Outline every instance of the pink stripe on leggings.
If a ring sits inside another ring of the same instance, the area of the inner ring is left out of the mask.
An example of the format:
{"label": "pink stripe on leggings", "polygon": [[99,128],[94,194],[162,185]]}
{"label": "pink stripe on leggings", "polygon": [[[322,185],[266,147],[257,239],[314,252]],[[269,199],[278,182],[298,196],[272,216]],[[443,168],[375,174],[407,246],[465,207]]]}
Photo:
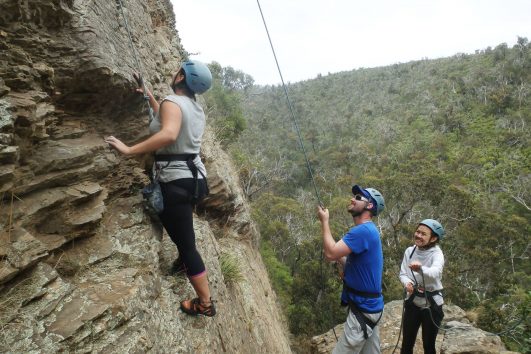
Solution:
{"label": "pink stripe on leggings", "polygon": [[203,271],[195,275],[193,275],[189,276],[190,279],[195,278],[196,278],[205,274],[206,274],[206,270]]}

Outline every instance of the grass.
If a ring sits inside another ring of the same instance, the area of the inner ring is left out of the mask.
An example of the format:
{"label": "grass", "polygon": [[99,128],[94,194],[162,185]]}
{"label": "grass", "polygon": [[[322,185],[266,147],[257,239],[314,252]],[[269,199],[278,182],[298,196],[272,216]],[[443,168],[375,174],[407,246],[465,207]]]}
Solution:
{"label": "grass", "polygon": [[219,260],[220,260],[221,271],[223,275],[226,284],[233,283],[237,283],[243,280],[243,276],[241,270],[241,266],[240,262],[236,256],[228,253],[225,253],[220,256]]}

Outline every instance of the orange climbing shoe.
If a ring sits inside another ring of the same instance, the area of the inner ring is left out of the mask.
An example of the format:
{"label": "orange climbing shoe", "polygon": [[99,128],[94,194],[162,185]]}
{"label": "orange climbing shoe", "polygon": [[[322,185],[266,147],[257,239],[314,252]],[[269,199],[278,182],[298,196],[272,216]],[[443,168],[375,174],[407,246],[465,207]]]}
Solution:
{"label": "orange climbing shoe", "polygon": [[185,300],[180,303],[180,307],[182,311],[190,315],[195,316],[204,316],[213,317],[216,313],[216,311],[214,303],[211,298],[209,306],[200,302],[199,298],[195,298],[191,300]]}

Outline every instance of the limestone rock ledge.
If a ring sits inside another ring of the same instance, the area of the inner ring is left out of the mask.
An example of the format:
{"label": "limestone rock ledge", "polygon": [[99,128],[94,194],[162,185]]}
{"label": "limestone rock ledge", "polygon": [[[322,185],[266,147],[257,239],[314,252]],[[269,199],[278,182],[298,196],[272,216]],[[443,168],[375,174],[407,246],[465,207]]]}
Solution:
{"label": "limestone rock ledge", "polygon": [[[442,325],[443,330],[438,333],[436,344],[436,349],[438,353],[447,354],[463,354],[467,353],[488,354],[500,353],[509,354],[513,352],[506,351],[500,337],[484,331],[473,326],[466,317],[464,311],[455,305],[445,305],[444,311],[445,315]],[[400,323],[402,311],[402,301],[392,301],[385,304],[384,314],[380,323],[380,329],[381,349],[383,354],[392,354],[395,348],[400,330]],[[330,331],[326,333],[312,338],[312,353],[330,353],[336,345],[336,335],[340,338],[344,329],[344,324],[340,324]],[[421,330],[420,328],[414,349],[414,353],[423,354]],[[400,342],[395,352],[400,352]]]}
{"label": "limestone rock ledge", "polygon": [[[147,135],[147,117],[141,97],[135,94],[131,72],[140,71],[155,93],[161,96],[167,93],[168,80],[186,53],[181,46],[169,0],[122,0],[141,68],[136,66],[118,1],[96,0],[45,0],[27,1],[7,0],[0,3],[0,202],[0,352],[27,353],[75,352],[84,353],[290,353],[288,334],[256,245],[259,238],[230,160],[217,144],[212,134],[207,131],[202,154],[208,169],[211,194],[197,209],[194,221],[198,245],[207,266],[213,297],[217,301],[218,315],[213,318],[192,318],[179,311],[179,302],[195,295],[186,278],[169,274],[171,263],[177,255],[176,248],[159,226],[144,213],[139,190],[148,181],[142,158],[125,158],[110,150],[102,140],[105,135],[112,134],[131,144]],[[234,283],[223,278],[219,258],[228,253],[239,261],[244,280]]]}

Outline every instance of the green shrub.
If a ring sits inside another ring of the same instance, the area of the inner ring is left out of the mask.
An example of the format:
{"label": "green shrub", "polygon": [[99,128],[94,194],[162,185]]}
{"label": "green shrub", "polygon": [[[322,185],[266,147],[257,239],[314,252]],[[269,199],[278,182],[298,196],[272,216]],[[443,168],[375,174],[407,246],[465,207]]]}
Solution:
{"label": "green shrub", "polygon": [[241,270],[240,263],[237,257],[231,254],[226,253],[221,255],[219,259],[220,261],[221,271],[223,275],[226,284],[233,283],[237,283],[244,279]]}

